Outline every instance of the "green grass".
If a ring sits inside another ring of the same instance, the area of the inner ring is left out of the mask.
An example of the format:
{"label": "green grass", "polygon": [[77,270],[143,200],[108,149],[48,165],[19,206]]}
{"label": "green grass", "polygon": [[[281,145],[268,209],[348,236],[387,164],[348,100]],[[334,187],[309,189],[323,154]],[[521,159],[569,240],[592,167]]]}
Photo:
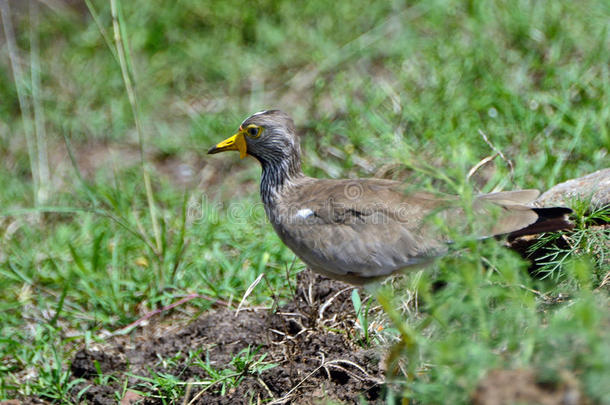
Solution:
{"label": "green grass", "polygon": [[[454,193],[532,187],[542,189],[607,166],[610,143],[610,56],[607,3],[600,0],[577,2],[496,1],[338,2],[309,1],[305,4],[260,0],[245,8],[240,1],[117,2],[128,64],[127,74],[133,82],[152,187],[147,191],[138,157],[114,167],[102,164],[91,176],[80,172],[103,143],[138,147],[138,132],[114,43],[110,2],[91,1],[99,27],[87,10],[41,8],[38,24],[32,25],[27,7],[12,8],[16,42],[25,64],[26,83],[15,86],[5,41],[0,49],[0,151],[4,162],[0,171],[0,398],[31,395],[62,402],[70,392],[69,361],[80,344],[103,340],[104,332],[122,329],[147,312],[168,305],[191,292],[236,302],[262,271],[276,293],[288,295],[287,267],[293,276],[302,266],[271,231],[257,197],[258,164],[231,156],[206,157],[207,148],[231,134],[247,115],[272,106],[293,114],[302,137],[306,173],[321,177],[371,176],[386,164],[397,164],[417,187],[442,189]],[[548,254],[545,280],[532,280],[523,262],[491,240],[477,245],[464,240],[465,253],[445,258],[421,275],[405,277],[394,290],[385,288],[377,298],[395,309],[385,331],[395,344],[392,360],[408,359],[407,376],[397,375],[398,391],[420,403],[465,403],[479,379],[492,368],[532,368],[546,381],[560,381],[565,370],[578,378],[584,393],[596,403],[609,403],[610,353],[608,286],[600,287],[608,267],[607,235],[581,225],[573,236],[574,248]],[[17,88],[43,109],[50,158],[52,190],[44,205],[37,204],[25,135],[31,122],[21,119]],[[165,176],[159,161],[166,157],[203,162],[213,171],[214,181],[186,189]],[[477,183],[465,176],[480,160],[494,153],[480,135],[480,130],[514,165],[514,172],[499,156]],[[40,59],[40,90],[29,76],[31,50]],[[250,304],[272,303],[268,289],[258,288],[247,298]],[[405,289],[423,298],[417,311],[402,302]],[[75,170],[65,152],[65,136],[80,159]],[[199,299],[188,302],[193,312],[210,309],[210,301]],[[445,280],[446,288],[433,292],[435,280]],[[369,345],[371,336],[359,337]]]}

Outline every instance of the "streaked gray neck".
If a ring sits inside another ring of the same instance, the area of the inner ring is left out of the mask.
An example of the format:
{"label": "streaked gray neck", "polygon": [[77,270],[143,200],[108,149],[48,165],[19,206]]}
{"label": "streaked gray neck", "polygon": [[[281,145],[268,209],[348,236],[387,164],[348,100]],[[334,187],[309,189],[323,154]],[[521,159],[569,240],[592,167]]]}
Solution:
{"label": "streaked gray neck", "polygon": [[275,205],[275,199],[282,189],[290,185],[292,181],[304,176],[301,168],[300,155],[296,151],[291,151],[292,153],[283,156],[275,155],[268,155],[263,158],[259,157],[262,167],[262,174],[260,188],[260,192],[263,203],[267,206],[271,206]]}

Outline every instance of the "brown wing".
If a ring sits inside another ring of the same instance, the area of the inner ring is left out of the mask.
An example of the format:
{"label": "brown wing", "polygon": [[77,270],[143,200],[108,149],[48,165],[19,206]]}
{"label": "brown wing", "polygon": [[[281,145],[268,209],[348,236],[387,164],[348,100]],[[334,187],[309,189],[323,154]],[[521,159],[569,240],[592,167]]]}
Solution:
{"label": "brown wing", "polygon": [[448,202],[426,193],[416,193],[408,195],[395,191],[400,184],[389,180],[362,180],[316,180],[295,186],[293,192],[282,195],[281,208],[274,225],[283,241],[306,263],[314,269],[332,276],[342,276],[352,274],[371,278],[387,275],[398,270],[427,261],[445,251],[445,242],[423,225],[425,216]]}
{"label": "brown wing", "polygon": [[539,190],[519,190],[515,191],[500,192],[482,195],[477,197],[474,202],[473,209],[477,223],[474,228],[478,237],[487,237],[498,235],[507,234],[522,229],[535,222],[538,218],[537,213],[531,208],[526,205],[536,199],[539,194]]}
{"label": "brown wing", "polygon": [[[431,218],[435,217],[453,226],[462,226],[466,218],[457,198],[419,192],[409,193],[402,192],[403,184],[393,181],[374,179],[344,180],[320,180],[308,179],[283,194],[278,211],[271,218],[276,230],[284,242],[310,267],[329,276],[348,279],[352,276],[374,278],[390,274],[398,270],[426,262],[446,251],[447,237],[439,233]],[[536,189],[483,195],[475,199],[472,211],[478,224],[478,236],[485,237],[510,232],[523,228],[537,220],[536,213],[521,204],[531,201],[538,195]]]}

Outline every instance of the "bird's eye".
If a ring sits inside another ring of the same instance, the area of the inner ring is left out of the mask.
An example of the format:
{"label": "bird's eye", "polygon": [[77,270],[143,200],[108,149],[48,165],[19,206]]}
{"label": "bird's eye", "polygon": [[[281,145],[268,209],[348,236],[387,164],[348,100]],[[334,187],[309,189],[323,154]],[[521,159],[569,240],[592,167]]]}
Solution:
{"label": "bird's eye", "polygon": [[250,137],[254,138],[258,138],[260,135],[262,131],[262,129],[261,127],[251,126],[247,128],[247,133]]}

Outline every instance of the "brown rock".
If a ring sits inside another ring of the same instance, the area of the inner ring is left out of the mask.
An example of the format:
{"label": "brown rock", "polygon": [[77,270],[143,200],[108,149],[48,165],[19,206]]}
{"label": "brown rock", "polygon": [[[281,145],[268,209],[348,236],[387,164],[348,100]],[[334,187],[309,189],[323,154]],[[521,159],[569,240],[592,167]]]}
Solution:
{"label": "brown rock", "polygon": [[570,200],[574,198],[578,198],[586,200],[590,199],[590,205],[592,209],[600,208],[605,206],[610,205],[610,168],[606,168],[576,179],[572,179],[556,185],[544,193],[536,200],[535,204],[540,207],[559,206],[564,206],[569,205]]}

